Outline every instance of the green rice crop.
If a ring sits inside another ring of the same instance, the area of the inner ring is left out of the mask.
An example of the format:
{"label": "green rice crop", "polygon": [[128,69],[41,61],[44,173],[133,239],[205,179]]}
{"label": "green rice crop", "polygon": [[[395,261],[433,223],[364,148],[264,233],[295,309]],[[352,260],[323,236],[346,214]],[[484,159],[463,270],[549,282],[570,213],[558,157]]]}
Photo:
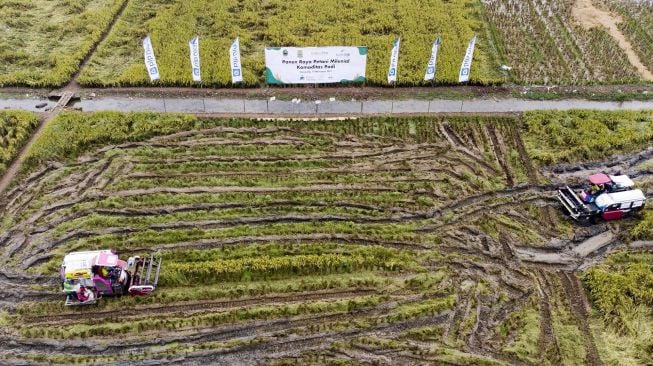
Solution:
{"label": "green rice crop", "polygon": [[0,0],[0,87],[5,86],[22,85],[34,87],[56,87],[66,83],[78,69],[81,62],[101,36],[119,9],[128,0]]}
{"label": "green rice crop", "polygon": [[30,112],[9,110],[2,110],[0,113],[0,176],[2,176],[9,165],[16,157],[24,143],[28,140],[29,136],[38,124],[38,120],[36,116]]}
{"label": "green rice crop", "polygon": [[290,2],[279,0],[261,2],[257,0],[230,1],[200,0],[193,1],[143,0],[131,0],[121,20],[91,60],[89,67],[84,70],[79,80],[83,85],[104,86],[150,84],[142,59],[141,38],[150,33],[162,78],[160,85],[192,85],[188,45],[188,40],[199,34],[202,60],[203,85],[220,86],[231,85],[228,50],[233,39],[240,36],[245,85],[258,85],[264,80],[264,47],[269,46],[326,46],[337,45],[368,46],[367,80],[371,84],[385,84],[392,43],[398,36],[402,37],[398,85],[421,85],[433,41],[438,36],[442,37],[436,78],[439,83],[456,83],[459,70],[468,42],[475,34],[479,35],[471,78],[471,83],[494,84],[504,81],[498,71],[491,39],[487,38],[486,25],[481,18],[481,4],[473,0],[430,0],[426,1],[402,0],[390,2],[379,0],[303,0]]}

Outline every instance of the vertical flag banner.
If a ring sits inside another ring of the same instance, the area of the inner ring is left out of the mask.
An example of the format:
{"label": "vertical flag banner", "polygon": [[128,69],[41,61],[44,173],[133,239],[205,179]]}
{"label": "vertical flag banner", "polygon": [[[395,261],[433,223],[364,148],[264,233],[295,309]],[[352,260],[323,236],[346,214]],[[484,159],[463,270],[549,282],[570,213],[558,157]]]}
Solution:
{"label": "vertical flag banner", "polygon": [[150,77],[151,81],[159,80],[160,78],[159,70],[157,64],[152,45],[149,35],[143,39],[144,59],[146,68]]}
{"label": "vertical flag banner", "polygon": [[397,82],[398,62],[399,54],[400,40],[400,36],[393,44],[393,49],[392,47],[391,55],[390,64],[387,77],[388,83]]}
{"label": "vertical flag banner", "polygon": [[459,74],[459,83],[465,82],[469,81],[470,78],[472,62],[475,44],[476,40],[476,35],[470,41],[464,58],[461,67]]}
{"label": "vertical flag banner", "polygon": [[192,75],[193,81],[201,82],[200,58],[199,41],[199,37],[197,36],[190,41],[189,40],[190,56],[191,63],[192,69]]}
{"label": "vertical flag banner", "polygon": [[434,80],[436,72],[437,66],[437,58],[438,50],[440,42],[440,37],[438,37],[433,44],[431,56],[428,62],[426,71],[424,79],[426,81],[430,80]]}
{"label": "vertical flag banner", "polygon": [[241,62],[240,49],[239,38],[236,38],[233,42],[230,48],[230,61],[231,67],[232,83],[235,84],[243,81],[242,72]]}

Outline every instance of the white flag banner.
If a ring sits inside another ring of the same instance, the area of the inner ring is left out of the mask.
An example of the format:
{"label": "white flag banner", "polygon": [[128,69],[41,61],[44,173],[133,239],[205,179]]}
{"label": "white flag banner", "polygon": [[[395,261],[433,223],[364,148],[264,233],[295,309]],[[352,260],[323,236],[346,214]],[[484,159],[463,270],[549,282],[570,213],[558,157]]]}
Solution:
{"label": "white flag banner", "polygon": [[459,76],[459,83],[465,82],[469,81],[470,78],[472,62],[475,44],[476,40],[476,35],[470,41],[464,58],[460,69]]}
{"label": "white flag banner", "polygon": [[235,84],[243,81],[242,72],[241,62],[240,47],[239,38],[236,38],[233,42],[230,48],[230,61],[231,67],[232,83]]}
{"label": "white flag banner", "polygon": [[152,45],[149,35],[143,39],[144,59],[146,68],[148,72],[151,81],[159,80],[160,78],[159,70],[157,64]]}
{"label": "white flag banner", "polygon": [[190,53],[190,57],[192,69],[192,75],[193,81],[201,82],[200,56],[199,37],[195,36],[189,43]]}
{"label": "white flag banner", "polygon": [[387,77],[388,83],[397,82],[398,63],[400,43],[400,36],[393,44],[393,49],[392,47],[391,55],[390,64]]}
{"label": "white flag banner", "polygon": [[430,80],[434,80],[436,72],[437,66],[437,58],[438,50],[440,42],[440,37],[438,37],[433,44],[431,56],[428,63],[424,79],[426,81]]}

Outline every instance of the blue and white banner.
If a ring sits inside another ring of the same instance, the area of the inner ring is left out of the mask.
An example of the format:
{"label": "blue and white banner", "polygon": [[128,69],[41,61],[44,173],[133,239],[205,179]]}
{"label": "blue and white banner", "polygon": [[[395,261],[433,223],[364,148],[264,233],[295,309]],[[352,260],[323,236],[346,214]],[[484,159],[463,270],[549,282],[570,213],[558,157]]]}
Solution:
{"label": "blue and white banner", "polygon": [[149,78],[150,76],[151,81],[159,80],[160,78],[159,70],[157,64],[152,45],[149,34],[143,39],[144,57],[145,65],[148,72]]}
{"label": "blue and white banner", "polygon": [[440,42],[440,37],[438,37],[433,44],[431,56],[428,63],[424,79],[426,81],[430,80],[434,80],[436,72],[437,66],[437,58],[438,50]]}
{"label": "blue and white banner", "polygon": [[393,43],[393,47],[391,53],[390,64],[387,77],[388,83],[397,82],[398,63],[400,43],[400,37]]}
{"label": "blue and white banner", "polygon": [[192,69],[192,75],[193,81],[201,82],[200,56],[199,37],[197,36],[190,41],[189,40],[190,56],[191,63]]}
{"label": "blue and white banner", "polygon": [[232,83],[235,84],[243,81],[241,62],[240,49],[239,38],[236,38],[232,44],[230,48],[230,61],[231,69]]}
{"label": "blue and white banner", "polygon": [[469,81],[470,77],[474,50],[476,39],[475,35],[470,41],[464,58],[460,68],[459,77],[459,83],[465,82]]}

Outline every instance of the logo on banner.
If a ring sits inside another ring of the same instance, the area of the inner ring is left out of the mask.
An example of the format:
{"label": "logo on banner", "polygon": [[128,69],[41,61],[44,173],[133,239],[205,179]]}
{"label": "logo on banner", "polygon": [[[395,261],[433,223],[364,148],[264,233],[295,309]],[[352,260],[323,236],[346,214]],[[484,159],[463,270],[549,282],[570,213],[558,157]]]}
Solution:
{"label": "logo on banner", "polygon": [[231,46],[230,53],[230,59],[232,79],[232,83],[237,83],[243,81],[242,75],[242,71],[240,49],[240,45],[239,38],[236,38],[233,42]]}
{"label": "logo on banner", "polygon": [[190,57],[191,57],[192,73],[194,81],[201,81],[200,61],[199,46],[199,37],[195,36],[189,43],[191,52]]}
{"label": "logo on banner", "polygon": [[469,81],[470,77],[471,69],[473,58],[474,49],[476,40],[476,35],[470,41],[464,58],[460,68],[459,77],[459,82],[465,82]]}
{"label": "logo on banner", "polygon": [[159,80],[160,76],[150,37],[147,36],[142,40],[144,52],[144,62],[149,75],[151,81]]}
{"label": "logo on banner", "polygon": [[399,50],[401,39],[399,38],[393,43],[393,47],[391,51],[391,55],[387,78],[389,83],[396,82],[397,80],[398,61],[399,55]]}

